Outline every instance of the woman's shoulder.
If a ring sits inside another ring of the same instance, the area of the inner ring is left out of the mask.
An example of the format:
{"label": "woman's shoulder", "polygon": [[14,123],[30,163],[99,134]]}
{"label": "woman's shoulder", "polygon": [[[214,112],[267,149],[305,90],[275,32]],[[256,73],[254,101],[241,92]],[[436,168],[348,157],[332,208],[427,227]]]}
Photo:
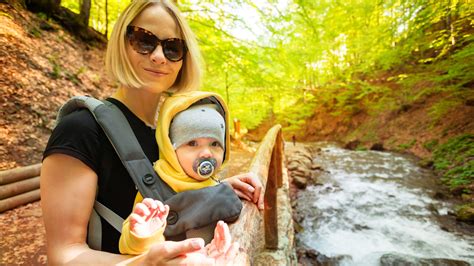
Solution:
{"label": "woman's shoulder", "polygon": [[49,139],[43,155],[43,159],[52,154],[57,153],[65,154],[79,159],[94,170],[98,169],[97,165],[98,157],[101,153],[102,145],[106,140],[99,126],[90,112],[85,109],[80,109],[82,110],[75,111],[63,117],[55,127]]}
{"label": "woman's shoulder", "polygon": [[82,134],[87,132],[91,133],[95,132],[98,133],[100,127],[94,117],[89,110],[85,109],[80,109],[69,114],[63,117],[55,127],[54,131],[63,131],[68,132],[74,135]]}

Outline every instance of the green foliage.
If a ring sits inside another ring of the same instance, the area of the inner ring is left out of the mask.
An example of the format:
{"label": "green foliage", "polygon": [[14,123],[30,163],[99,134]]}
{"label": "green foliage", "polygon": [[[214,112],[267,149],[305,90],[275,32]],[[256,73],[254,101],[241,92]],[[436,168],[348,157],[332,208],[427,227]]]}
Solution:
{"label": "green foliage", "polygon": [[54,79],[62,78],[61,77],[62,68],[56,55],[53,55],[48,57],[48,61],[52,64],[52,71],[49,72],[50,77]]}
{"label": "green foliage", "polygon": [[[277,110],[277,121],[287,126],[286,127],[285,131],[300,131],[303,127],[305,125],[306,119],[313,115],[316,105],[316,101],[303,100],[298,101],[290,105],[284,105],[282,109]],[[289,101],[286,99],[282,101]]]}
{"label": "green foliage", "polygon": [[[348,119],[362,113],[374,116],[386,111],[403,110],[435,94],[447,95],[431,106],[430,115],[434,124],[472,95],[472,82],[474,78],[474,37],[472,30],[473,5],[466,1],[457,0],[445,1],[426,0],[414,1],[356,1],[270,0],[255,1],[245,0],[179,0],[179,6],[197,37],[205,62],[203,89],[220,93],[228,103],[232,117],[240,119],[243,127],[251,129],[268,120],[284,124],[290,130],[299,130],[316,109],[323,106],[334,115],[343,115]],[[107,0],[93,0],[89,25],[100,32],[110,34],[114,23],[130,0]],[[61,5],[79,13],[79,0],[62,0]],[[61,66],[54,60],[52,75],[57,78],[61,76]],[[77,73],[65,73],[66,77],[75,82],[79,82]],[[378,73],[389,73],[385,80],[371,80]],[[376,138],[374,129],[362,134],[367,139]],[[32,31],[31,35],[35,36],[41,33]],[[388,87],[385,83],[392,83],[394,87]],[[407,143],[400,148],[410,147]]]}
{"label": "green foliage", "polygon": [[434,139],[434,140],[427,141],[423,143],[423,147],[427,150],[431,152],[431,151],[435,150],[434,149],[438,144],[438,140]]}
{"label": "green foliage", "polygon": [[469,184],[474,182],[474,134],[463,134],[447,141],[447,142],[436,147],[433,153],[434,166],[436,170],[441,172],[443,176],[442,180],[446,183],[453,189],[459,186]]}
{"label": "green foliage", "polygon": [[359,145],[354,149],[357,151],[367,151],[368,150],[365,146]]}
{"label": "green foliage", "polygon": [[48,16],[44,13],[42,12],[38,12],[40,13],[37,13],[38,18],[43,19],[41,20],[46,20],[47,21],[48,20]]}
{"label": "green foliage", "polygon": [[471,202],[469,203],[457,206],[455,209],[456,214],[456,218],[459,220],[467,222],[474,222],[474,202]]}
{"label": "green foliage", "polygon": [[42,34],[41,30],[34,26],[30,26],[32,27],[29,27],[28,32],[29,35],[36,38],[40,38],[42,35]]}
{"label": "green foliage", "polygon": [[[446,61],[438,65],[438,71],[443,74],[438,76],[433,80],[443,84],[449,85],[453,84],[453,90],[459,89],[466,85],[474,80],[474,42],[468,45],[462,49],[453,54],[449,61]],[[470,41],[474,40],[471,36]]]}
{"label": "green foliage", "polygon": [[0,12],[0,16],[6,17],[13,20],[13,17],[9,14],[5,12]]}
{"label": "green foliage", "polygon": [[363,143],[372,142],[377,142],[379,138],[378,137],[376,131],[379,126],[379,124],[377,120],[373,120],[369,123],[363,124],[351,132],[346,138],[347,139],[357,139],[361,141]]}
{"label": "green foliage", "polygon": [[82,84],[82,82],[80,78],[79,79],[79,75],[85,71],[86,69],[87,68],[83,66],[79,68],[75,73],[71,73],[70,71],[66,71],[65,73],[66,79],[70,80],[72,82],[76,85]]}
{"label": "green foliage", "polygon": [[80,2],[82,1],[72,0],[61,0],[61,6],[68,8],[68,9],[77,14],[81,13],[80,12]]}
{"label": "green foliage", "polygon": [[403,143],[398,145],[398,149],[401,151],[405,151],[413,147],[416,143],[417,142],[416,139],[415,139],[411,140],[411,141],[407,143]]}
{"label": "green foliage", "polygon": [[[132,1],[130,0],[108,0],[106,5],[106,0],[93,0],[92,3],[90,13],[89,26],[100,32],[104,34],[110,35],[112,29],[115,22],[118,18],[123,9]],[[80,1],[74,0],[61,0],[61,6],[65,7],[78,14],[80,13]],[[108,12],[108,16],[106,16],[106,8]]]}
{"label": "green foliage", "polygon": [[444,99],[434,104],[430,109],[429,113],[432,118],[433,123],[437,122],[447,113],[463,103],[462,99]]}

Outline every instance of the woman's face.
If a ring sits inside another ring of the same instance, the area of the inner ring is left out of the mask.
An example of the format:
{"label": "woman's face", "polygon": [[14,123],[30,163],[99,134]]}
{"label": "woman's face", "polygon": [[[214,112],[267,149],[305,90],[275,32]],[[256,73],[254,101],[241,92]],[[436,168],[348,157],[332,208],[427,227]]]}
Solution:
{"label": "woman's face", "polygon": [[[161,44],[157,45],[154,51],[149,54],[141,54],[133,49],[128,40],[126,40],[127,44],[127,55],[137,75],[145,84],[143,89],[147,90],[154,93],[160,93],[167,90],[173,85],[182,66],[183,60],[175,62],[169,60],[165,57]],[[170,38],[181,38],[179,28],[171,15],[158,5],[152,5],[143,10],[132,22],[130,25],[142,28],[154,34],[158,39],[163,40]]]}

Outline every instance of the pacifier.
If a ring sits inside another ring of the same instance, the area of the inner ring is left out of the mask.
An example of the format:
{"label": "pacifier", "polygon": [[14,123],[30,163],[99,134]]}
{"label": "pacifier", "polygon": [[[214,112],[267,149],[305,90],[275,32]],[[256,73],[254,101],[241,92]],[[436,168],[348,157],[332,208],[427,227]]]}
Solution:
{"label": "pacifier", "polygon": [[211,177],[214,173],[217,163],[216,159],[212,158],[200,158],[195,161],[193,165],[193,170],[202,178],[207,178]]}

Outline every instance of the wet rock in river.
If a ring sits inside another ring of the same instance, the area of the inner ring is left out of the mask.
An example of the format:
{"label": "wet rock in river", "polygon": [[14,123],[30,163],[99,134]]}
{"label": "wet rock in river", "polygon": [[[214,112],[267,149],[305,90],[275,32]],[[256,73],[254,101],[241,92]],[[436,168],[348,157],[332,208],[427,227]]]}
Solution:
{"label": "wet rock in river", "polygon": [[380,151],[384,151],[385,149],[382,143],[374,143],[370,148],[370,150]]}
{"label": "wet rock in river", "polygon": [[433,198],[438,200],[442,200],[447,198],[446,194],[440,191],[436,191],[433,196]]}
{"label": "wet rock in river", "polygon": [[311,153],[306,150],[298,150],[294,152],[294,156],[297,157],[301,157],[307,159],[311,161],[312,160],[312,156]]}
{"label": "wet rock in river", "polygon": [[307,179],[305,177],[297,176],[293,176],[292,179],[293,184],[299,189],[305,189],[307,186]]}
{"label": "wet rock in river", "polygon": [[351,260],[351,256],[345,255],[341,255],[333,257],[329,257],[324,255],[313,249],[309,249],[302,247],[297,247],[296,251],[298,259],[298,265],[302,265],[304,266],[308,265],[321,266],[332,266],[341,265],[342,260]]}
{"label": "wet rock in river", "polygon": [[312,169],[310,170],[324,170],[322,166],[321,165],[317,163],[313,163],[310,168]]}
{"label": "wet rock in river", "polygon": [[310,152],[306,149],[298,149],[291,152],[288,157],[288,163],[287,168],[289,171],[289,175],[293,184],[299,189],[304,189],[307,187],[308,183],[312,181],[312,172],[310,168],[312,161],[312,156]]}
{"label": "wet rock in river", "polygon": [[456,209],[456,215],[458,220],[466,222],[474,222],[474,203],[469,203],[471,204],[466,204],[461,206]]}
{"label": "wet rock in river", "polygon": [[353,150],[357,149],[357,147],[362,143],[358,140],[355,140],[351,141],[345,144],[344,148],[346,149]]}
{"label": "wet rock in river", "polygon": [[292,161],[288,164],[287,169],[291,171],[292,171],[298,168],[299,164],[297,161]]}
{"label": "wet rock in river", "polygon": [[296,250],[297,258],[300,265],[315,265],[316,263],[316,259],[319,254],[316,250],[312,249],[307,249],[300,247],[299,246]]}
{"label": "wet rock in river", "polygon": [[469,266],[470,264],[466,261],[450,259],[440,258],[422,258],[411,256],[407,254],[395,253],[388,253],[390,254],[385,254],[381,256],[380,261],[381,266],[404,265],[410,266],[421,265],[444,266]]}

